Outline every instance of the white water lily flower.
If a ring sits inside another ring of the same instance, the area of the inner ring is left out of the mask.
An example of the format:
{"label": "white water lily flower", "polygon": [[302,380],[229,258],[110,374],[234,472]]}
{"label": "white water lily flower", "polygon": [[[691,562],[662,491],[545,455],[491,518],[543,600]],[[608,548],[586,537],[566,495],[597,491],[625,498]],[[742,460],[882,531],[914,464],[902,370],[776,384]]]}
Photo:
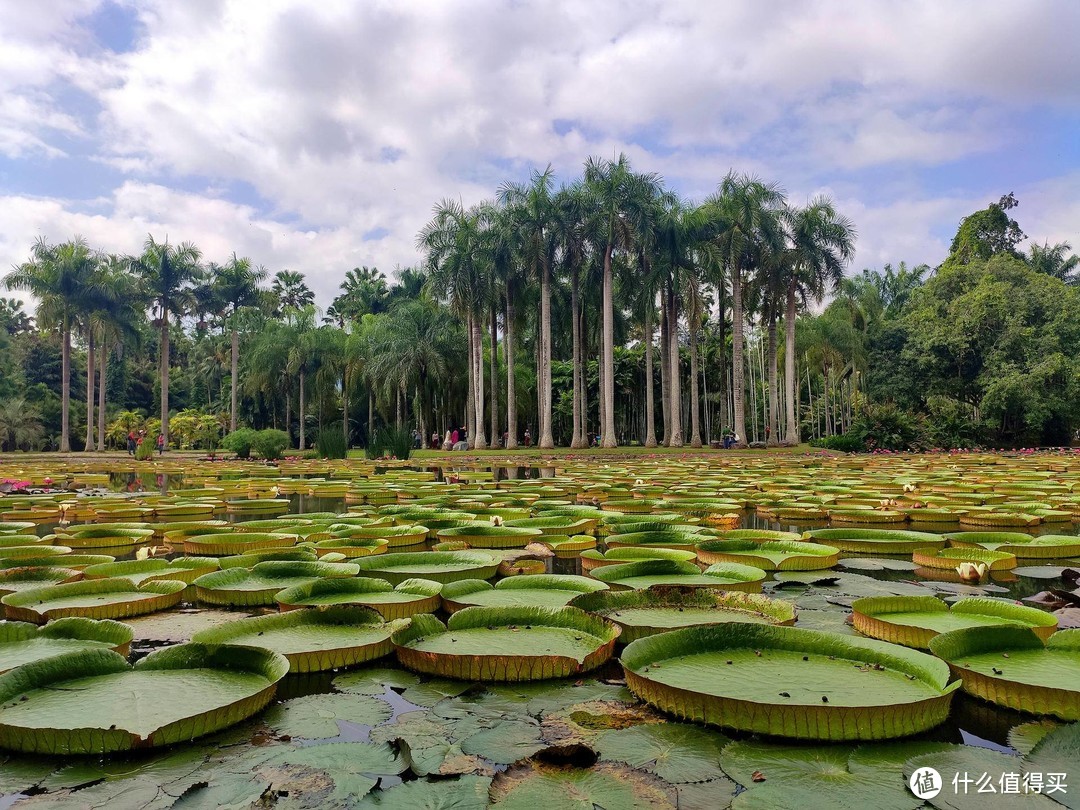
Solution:
{"label": "white water lily flower", "polygon": [[987,574],[989,569],[985,563],[981,563],[961,562],[955,570],[965,582],[980,582]]}

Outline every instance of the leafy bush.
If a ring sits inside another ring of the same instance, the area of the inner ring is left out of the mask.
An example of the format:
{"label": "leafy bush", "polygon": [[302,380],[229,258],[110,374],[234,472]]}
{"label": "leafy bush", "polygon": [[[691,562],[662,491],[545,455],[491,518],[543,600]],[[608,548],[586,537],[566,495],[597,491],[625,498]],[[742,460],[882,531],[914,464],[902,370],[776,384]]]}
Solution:
{"label": "leafy bush", "polygon": [[141,461],[152,459],[154,452],[154,441],[147,435],[143,440],[141,444],[137,445],[135,453],[135,459]]}
{"label": "leafy bush", "polygon": [[849,433],[839,435],[822,437],[811,441],[810,445],[840,452],[864,452],[866,448],[862,441],[858,438]]}
{"label": "leafy bush", "polygon": [[281,458],[286,448],[290,446],[290,438],[284,431],[272,429],[266,429],[255,433],[251,443],[251,449],[259,456],[267,460],[275,460]]}
{"label": "leafy bush", "polygon": [[245,459],[249,458],[253,444],[258,432],[250,428],[240,428],[225,436],[221,443],[224,448],[235,453],[238,458]]}
{"label": "leafy bush", "polygon": [[318,457],[333,459],[346,459],[348,449],[341,422],[336,422],[324,427],[319,433],[315,445]]}
{"label": "leafy bush", "polygon": [[396,428],[387,426],[375,432],[364,452],[369,459],[376,459],[386,457],[391,457],[402,460],[410,458],[413,448],[412,430],[405,428]]}
{"label": "leafy bush", "polygon": [[881,404],[867,404],[853,421],[848,433],[860,441],[865,451],[884,450],[900,451],[924,449],[927,445],[925,424],[923,418],[899,407],[891,402]]}
{"label": "leafy bush", "polygon": [[927,437],[932,446],[944,449],[973,449],[983,445],[983,427],[971,417],[970,408],[957,400],[942,396],[932,396],[927,399],[927,408],[929,415],[927,422]]}

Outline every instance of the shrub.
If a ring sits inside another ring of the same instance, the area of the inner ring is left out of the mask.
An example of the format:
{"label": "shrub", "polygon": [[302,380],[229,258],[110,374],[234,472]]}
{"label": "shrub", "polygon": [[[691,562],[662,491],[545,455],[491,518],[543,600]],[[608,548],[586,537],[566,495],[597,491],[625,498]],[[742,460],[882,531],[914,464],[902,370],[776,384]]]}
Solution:
{"label": "shrub", "polygon": [[319,433],[315,445],[318,457],[333,459],[346,459],[348,449],[341,422],[336,422],[324,427]]}
{"label": "shrub", "polygon": [[253,444],[258,432],[250,428],[240,428],[226,435],[221,443],[224,448],[236,454],[238,458],[245,459],[249,458]]}
{"label": "shrub", "polygon": [[862,441],[858,438],[849,433],[840,435],[822,437],[811,441],[810,445],[840,452],[864,452],[866,449]]}
{"label": "shrub", "polygon": [[364,452],[369,459],[376,459],[389,456],[401,460],[410,458],[413,448],[413,438],[411,429],[386,426],[375,432]]}
{"label": "shrub", "polygon": [[141,444],[137,445],[135,453],[135,459],[141,461],[148,460],[153,457],[155,449],[153,440],[147,435],[143,440]]}
{"label": "shrub", "polygon": [[290,446],[290,438],[284,431],[272,429],[266,429],[255,433],[251,443],[251,449],[259,456],[267,460],[275,460],[281,458],[286,448]]}

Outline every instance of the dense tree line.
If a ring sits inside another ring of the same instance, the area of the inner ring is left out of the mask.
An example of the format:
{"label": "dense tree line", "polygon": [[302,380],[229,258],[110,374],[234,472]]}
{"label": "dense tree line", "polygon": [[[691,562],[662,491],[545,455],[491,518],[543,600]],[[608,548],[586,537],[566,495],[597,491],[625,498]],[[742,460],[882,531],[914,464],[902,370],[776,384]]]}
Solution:
{"label": "dense tree line", "polygon": [[4,280],[9,289],[30,293],[37,307],[31,319],[17,299],[0,300],[0,440],[4,448],[102,449],[122,445],[131,429],[165,433],[173,446],[210,446],[239,426],[283,428],[302,450],[322,431],[340,431],[349,445],[363,445],[381,425],[409,426],[427,437],[465,426],[472,447],[519,445],[527,431],[540,446],[632,443],[700,446],[731,431],[738,442],[793,443],[810,439],[852,446],[1063,443],[1080,424],[1080,327],[1077,259],[1066,244],[1016,249],[1025,237],[1010,213],[1017,201],[1010,195],[962,221],[949,255],[937,269],[897,265],[846,276],[856,237],[855,228],[826,197],[793,206],[776,185],[732,173],[700,204],[678,198],[657,175],[636,172],[621,158],[588,160],[579,179],[557,188],[551,169],[499,188],[492,199],[468,208],[449,200],[438,204],[416,241],[424,262],[389,279],[375,268],[358,267],[344,273],[338,296],[322,314],[301,272],[268,270],[234,254],[219,263],[204,257],[195,245],[148,238],[139,256],[105,255],[78,237],[59,244],[40,239]]}

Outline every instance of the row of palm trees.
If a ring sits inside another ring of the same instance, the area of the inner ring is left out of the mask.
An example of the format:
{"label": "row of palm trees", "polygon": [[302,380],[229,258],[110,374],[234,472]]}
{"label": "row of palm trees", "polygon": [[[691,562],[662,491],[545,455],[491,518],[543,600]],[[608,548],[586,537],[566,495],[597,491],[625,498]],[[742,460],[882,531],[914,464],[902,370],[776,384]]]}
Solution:
{"label": "row of palm trees", "polygon": [[[690,369],[690,445],[702,446],[698,342],[703,322],[712,317],[707,302],[714,299],[722,328],[730,300],[733,427],[739,443],[745,443],[745,325],[753,308],[768,329],[769,436],[780,442],[779,406],[784,401],[783,443],[798,442],[799,393],[795,370],[795,322],[799,312],[837,286],[854,252],[855,228],[826,197],[815,198],[804,207],[790,205],[779,187],[748,175],[728,174],[711,197],[694,206],[666,188],[658,174],[634,172],[624,154],[615,159],[589,158],[580,179],[556,189],[552,168],[534,173],[529,183],[505,183],[493,199],[468,208],[455,199],[441,202],[417,238],[434,289],[466,325],[468,393],[466,418],[473,447],[486,447],[485,384],[495,388],[497,352],[489,352],[488,380],[483,367],[485,324],[491,325],[491,346],[497,345],[497,323],[501,316],[506,370],[507,433],[510,448],[517,444],[514,357],[515,333],[521,321],[515,305],[526,287],[538,293],[537,366],[538,446],[552,448],[552,286],[556,276],[569,284],[569,319],[573,364],[573,447],[585,446],[587,437],[585,321],[600,316],[600,382],[596,412],[601,445],[616,446],[614,369],[615,319],[628,313],[639,321],[646,352],[646,446],[657,446],[653,384],[654,334],[659,326],[664,444],[681,447],[687,440],[681,420],[680,320],[686,321]],[[784,396],[780,396],[778,329],[784,323]],[[492,397],[491,440],[495,442],[498,398]]]}

